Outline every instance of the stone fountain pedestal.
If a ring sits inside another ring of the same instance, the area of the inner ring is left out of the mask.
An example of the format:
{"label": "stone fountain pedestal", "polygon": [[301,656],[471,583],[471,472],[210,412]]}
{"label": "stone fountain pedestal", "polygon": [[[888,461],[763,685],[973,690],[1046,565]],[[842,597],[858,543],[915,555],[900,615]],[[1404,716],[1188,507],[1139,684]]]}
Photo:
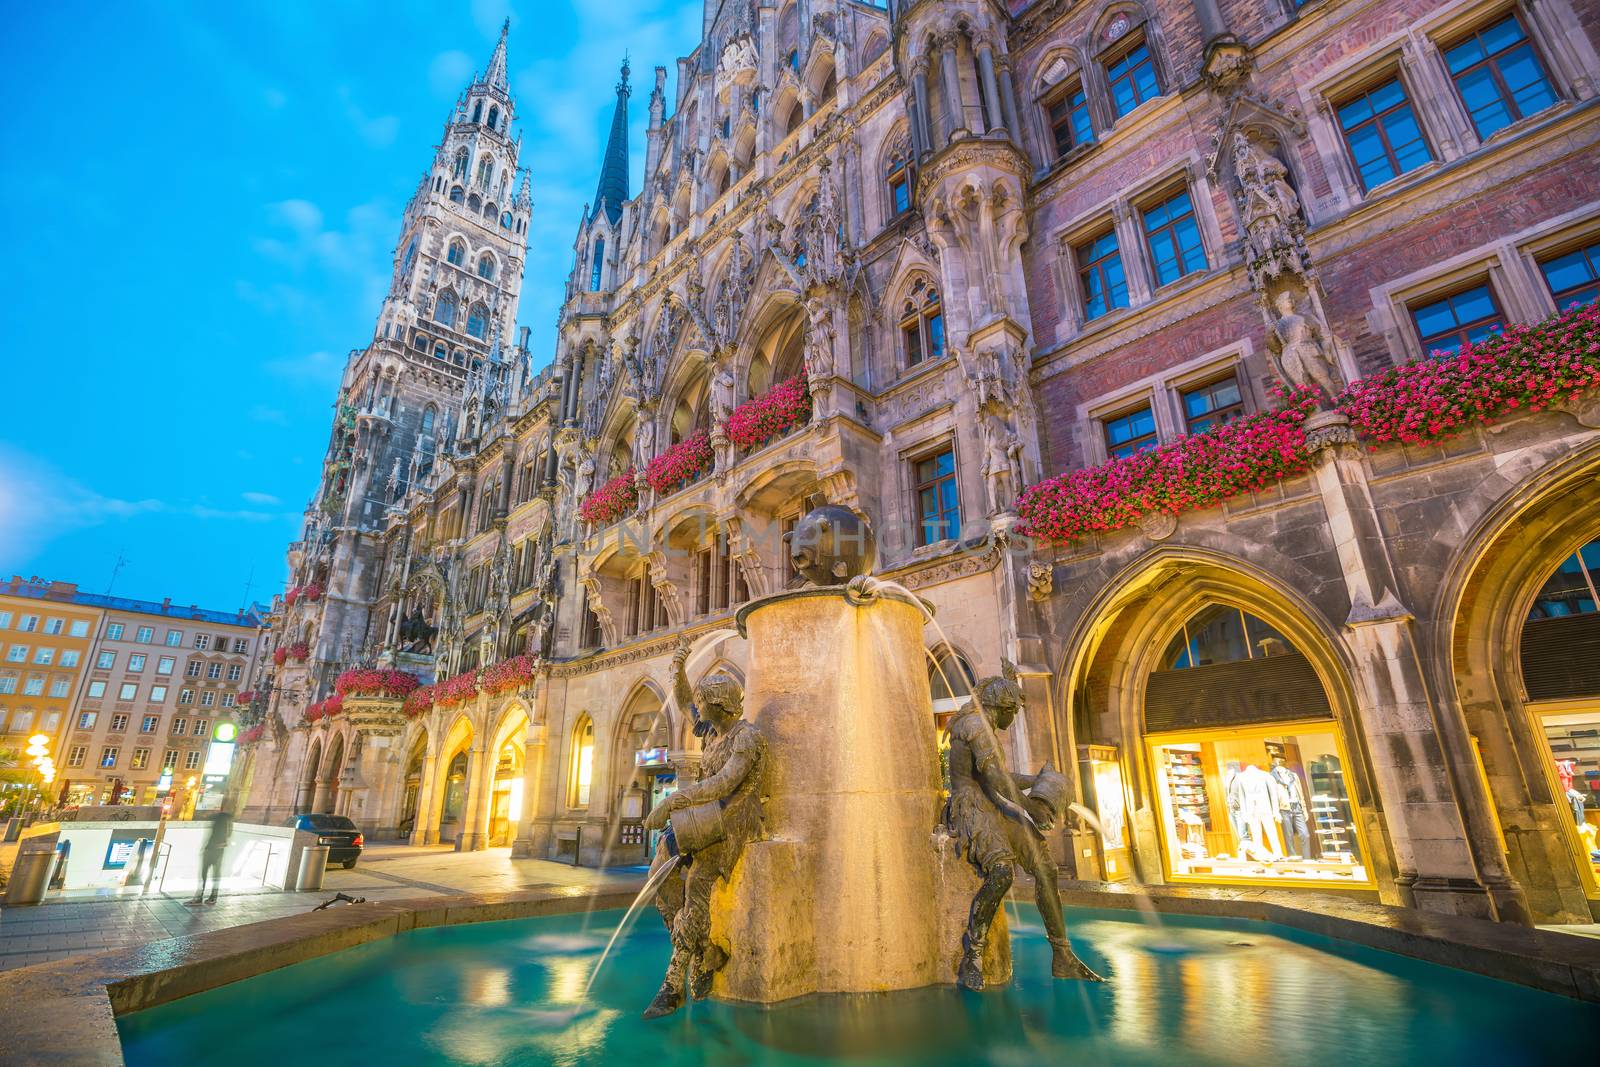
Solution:
{"label": "stone fountain pedestal", "polygon": [[[924,614],[908,602],[881,597],[852,604],[838,588],[783,594],[757,602],[740,613],[752,650],[744,713],[765,734],[769,747],[765,840],[748,845],[730,880],[719,887],[712,901],[712,939],[730,948],[730,958],[713,983],[713,995],[740,1001],[775,1002],[813,993],[887,991],[954,982],[968,906],[979,885],[975,872],[935,832],[941,813],[941,779],[923,640]],[[986,953],[986,971],[991,982],[1010,977],[1009,939],[1003,915],[995,922]]]}

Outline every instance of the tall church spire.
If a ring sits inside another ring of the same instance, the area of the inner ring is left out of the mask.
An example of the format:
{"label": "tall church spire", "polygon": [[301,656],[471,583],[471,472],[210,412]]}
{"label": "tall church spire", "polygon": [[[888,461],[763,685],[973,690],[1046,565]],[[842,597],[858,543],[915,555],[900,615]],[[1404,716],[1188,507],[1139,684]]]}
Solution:
{"label": "tall church spire", "polygon": [[500,35],[490,60],[484,79],[490,86],[504,90],[508,90],[507,69],[507,39],[510,21],[508,16],[504,21]]}
{"label": "tall church spire", "polygon": [[596,215],[603,209],[609,221],[615,226],[620,221],[623,203],[628,199],[628,131],[627,102],[631,92],[629,81],[630,67],[625,57],[621,69],[621,78],[616,88],[617,99],[595,199],[594,211]]}

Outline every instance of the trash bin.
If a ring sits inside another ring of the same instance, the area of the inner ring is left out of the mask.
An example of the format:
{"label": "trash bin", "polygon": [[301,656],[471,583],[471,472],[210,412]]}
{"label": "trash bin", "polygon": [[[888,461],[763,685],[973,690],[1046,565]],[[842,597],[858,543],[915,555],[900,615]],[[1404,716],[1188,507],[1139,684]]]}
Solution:
{"label": "trash bin", "polygon": [[322,889],[330,847],[326,846],[307,846],[302,851],[297,886],[300,891],[318,891]]}
{"label": "trash bin", "polygon": [[56,853],[53,842],[23,843],[15,859],[4,902],[7,906],[36,905],[42,901],[55,859]]}
{"label": "trash bin", "polygon": [[5,819],[3,832],[0,836],[0,843],[11,843],[19,840],[21,831],[23,827],[23,819],[15,817]]}

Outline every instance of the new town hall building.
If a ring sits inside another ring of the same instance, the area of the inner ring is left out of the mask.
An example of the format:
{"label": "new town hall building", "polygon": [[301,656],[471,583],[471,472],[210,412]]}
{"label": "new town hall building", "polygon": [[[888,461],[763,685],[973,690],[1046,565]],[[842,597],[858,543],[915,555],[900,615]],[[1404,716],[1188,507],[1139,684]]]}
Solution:
{"label": "new town hall building", "polygon": [[[1600,910],[1594,860],[1600,812],[1600,400],[1580,386],[1514,406],[1496,369],[1542,339],[1597,335],[1582,310],[1600,287],[1600,10],[1589,0],[896,0],[707,0],[701,44],[649,84],[644,188],[628,187],[626,66],[595,198],[581,221],[551,366],[536,372],[515,324],[531,191],[519,171],[504,39],[462,97],[408,209],[376,335],[349,356],[319,490],[289,561],[294,594],[275,603],[243,798],[247,818],[311,809],[346,813],[370,833],[596,864],[644,859],[643,814],[697,764],[699,744],[670,696],[669,656],[689,642],[689,674],[746,671],[745,642],[727,633],[740,604],[794,583],[780,535],[820,501],[857,508],[879,533],[878,571],[937,607],[927,634],[934,717],[957,709],[974,679],[1016,664],[1029,700],[1009,753],[1014,766],[1057,765],[1096,818],[1057,836],[1062,863],[1078,877],[1299,887],[1521,922],[1589,922]],[[1502,399],[1464,417],[1434,372]],[[390,687],[350,668],[405,670],[432,688]],[[1283,407],[1276,381],[1323,397]],[[1382,420],[1402,400],[1424,415]]]}

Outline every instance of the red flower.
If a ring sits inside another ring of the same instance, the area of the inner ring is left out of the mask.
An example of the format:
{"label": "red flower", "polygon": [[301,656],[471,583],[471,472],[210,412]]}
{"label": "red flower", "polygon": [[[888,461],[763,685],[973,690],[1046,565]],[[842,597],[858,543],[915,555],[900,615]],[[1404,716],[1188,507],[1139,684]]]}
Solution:
{"label": "red flower", "polygon": [[735,447],[748,452],[789,431],[809,418],[812,412],[812,403],[804,371],[799,375],[782,381],[761,396],[750,399],[733,410],[726,421],[726,433]]}
{"label": "red flower", "polygon": [[407,672],[388,670],[366,670],[358,669],[342,672],[335,681],[335,692],[342,696],[379,696],[403,699],[420,686],[420,680]]}
{"label": "red flower", "polygon": [[633,510],[637,505],[637,490],[634,470],[630,468],[606,482],[588,496],[579,506],[580,517],[587,523],[598,525],[607,525]]}
{"label": "red flower", "polygon": [[434,700],[435,688],[432,684],[416,688],[405,700],[401,710],[409,717],[413,717],[431,710]]}
{"label": "red flower", "polygon": [[303,661],[309,658],[310,651],[308,642],[303,641],[293,643],[289,646],[286,653],[288,658],[298,661]]}
{"label": "red flower", "polygon": [[478,671],[473,669],[461,673],[445,681],[434,686],[433,702],[440,706],[450,707],[470,701],[478,695]]}
{"label": "red flower", "polygon": [[505,660],[484,669],[479,684],[484,692],[493,695],[519,688],[535,680],[539,660],[536,656],[522,655]]}
{"label": "red flower", "polygon": [[286,663],[288,656],[288,649],[284,647],[280,647],[274,650],[273,659],[276,665],[281,666]]}
{"label": "red flower", "polygon": [[673,491],[695,480],[711,469],[714,457],[708,433],[702,429],[654,458],[646,466],[645,479],[654,491],[663,495]]}
{"label": "red flower", "polygon": [[313,582],[301,588],[299,592],[308,602],[314,602],[321,598],[324,592],[323,588],[320,584]]}

